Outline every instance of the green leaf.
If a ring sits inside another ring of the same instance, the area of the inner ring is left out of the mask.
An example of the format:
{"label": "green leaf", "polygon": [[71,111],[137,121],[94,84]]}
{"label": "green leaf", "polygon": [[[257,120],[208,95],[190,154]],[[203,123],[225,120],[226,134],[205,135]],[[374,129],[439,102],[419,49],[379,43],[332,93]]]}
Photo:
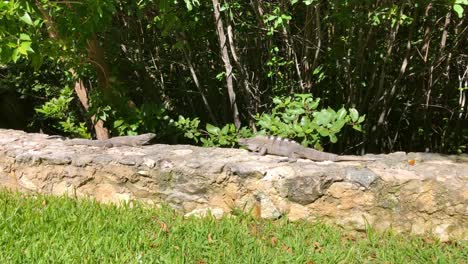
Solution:
{"label": "green leaf", "polygon": [[320,126],[317,130],[320,134],[322,137],[330,136],[328,135],[330,134],[328,129],[321,127]]}
{"label": "green leaf", "polygon": [[462,18],[463,16],[464,10],[462,6],[458,4],[455,4],[453,7],[454,10],[457,14],[459,18]]}
{"label": "green leaf", "polygon": [[186,7],[188,11],[191,11],[193,8],[192,4],[190,0],[185,0]]}
{"label": "green leaf", "polygon": [[275,15],[269,15],[266,20],[268,22],[269,22],[276,19],[278,17]]}
{"label": "green leaf", "polygon": [[346,123],[346,120],[342,119],[343,120],[340,120],[334,123],[330,129],[332,131],[336,133],[340,131]]}
{"label": "green leaf", "polygon": [[352,108],[348,111],[350,111],[350,115],[353,122],[356,122],[357,121],[359,117],[359,113],[358,112],[355,108]]}
{"label": "green leaf", "polygon": [[313,148],[317,150],[322,151],[323,149],[323,148],[320,143],[320,142],[317,141],[314,145],[314,147]]}
{"label": "green leaf", "polygon": [[360,116],[357,122],[358,124],[363,122],[365,119],[365,115],[361,115],[363,116]]}
{"label": "green leaf", "polygon": [[310,104],[310,108],[313,110],[317,109],[318,106],[320,101],[320,98],[317,98],[312,104],[311,106]]}
{"label": "green leaf", "polygon": [[337,142],[337,138],[335,134],[331,134],[330,133],[329,138],[332,143],[336,143]]}
{"label": "green leaf", "polygon": [[32,42],[26,41],[24,42],[22,42],[18,48],[18,50],[21,54],[26,55],[27,55],[28,50],[29,52],[33,52],[32,48],[30,47],[31,43]]}
{"label": "green leaf", "polygon": [[203,144],[204,147],[213,147],[214,145],[213,141],[211,140],[213,139],[208,139],[202,138],[200,139]]}
{"label": "green leaf", "polygon": [[31,39],[29,35],[22,33],[20,35],[20,40],[29,41],[31,41]]}
{"label": "green leaf", "polygon": [[215,78],[216,78],[216,79],[221,81],[224,77],[225,76],[225,72],[220,72],[222,73],[217,74]]}
{"label": "green leaf", "polygon": [[105,121],[107,121],[108,114],[105,112],[101,112],[98,116],[99,119]]}
{"label": "green leaf", "polygon": [[336,118],[337,120],[341,120],[345,118],[343,117],[345,117],[347,113],[346,109],[342,108],[337,112],[337,116]]}
{"label": "green leaf", "polygon": [[207,131],[211,134],[218,135],[219,135],[220,130],[219,128],[208,123],[206,126]]}
{"label": "green leaf", "polygon": [[229,130],[229,124],[225,125],[221,130],[221,133],[225,135],[226,134],[228,134]]}
{"label": "green leaf", "polygon": [[303,133],[303,129],[300,125],[296,124],[292,126],[294,127],[293,128],[295,132],[299,133]]}
{"label": "green leaf", "polygon": [[291,109],[288,111],[288,115],[289,114],[294,116],[293,119],[297,117],[295,116],[298,116],[304,113],[306,111],[302,108],[297,108],[295,109]]}
{"label": "green leaf", "polygon": [[274,98],[273,99],[273,103],[277,105],[282,103],[281,99],[277,97],[276,97]]}
{"label": "green leaf", "polygon": [[353,128],[354,129],[358,131],[362,132],[362,130],[361,125],[357,124],[359,125],[354,125]]}
{"label": "green leaf", "polygon": [[220,145],[224,145],[228,144],[228,142],[226,138],[224,137],[220,137],[219,139],[219,143]]}
{"label": "green leaf", "polygon": [[27,55],[27,51],[23,46],[19,46],[16,50],[21,54],[23,55]]}
{"label": "green leaf", "polygon": [[12,61],[16,63],[20,56],[18,51],[18,47],[17,49],[14,49],[11,56]]}
{"label": "green leaf", "polygon": [[21,18],[20,16],[20,20],[30,25],[34,25],[33,24],[32,20],[30,16],[26,11],[25,13]]}
{"label": "green leaf", "polygon": [[124,120],[118,120],[114,121],[114,126],[113,124],[114,128],[117,128],[121,126],[124,122]]}
{"label": "green leaf", "polygon": [[316,118],[316,123],[319,125],[323,125],[327,124],[331,121],[332,117],[332,114],[326,110],[322,110],[322,111],[314,113],[314,117]]}

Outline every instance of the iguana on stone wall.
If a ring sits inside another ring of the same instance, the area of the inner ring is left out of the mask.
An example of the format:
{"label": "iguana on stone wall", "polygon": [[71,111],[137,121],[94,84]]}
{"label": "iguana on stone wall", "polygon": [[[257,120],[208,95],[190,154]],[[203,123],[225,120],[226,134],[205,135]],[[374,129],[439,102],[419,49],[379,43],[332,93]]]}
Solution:
{"label": "iguana on stone wall", "polygon": [[114,137],[109,139],[101,140],[75,139],[68,139],[58,136],[49,136],[48,139],[55,138],[60,138],[65,139],[65,145],[84,145],[111,148],[109,147],[132,146],[140,146],[148,144],[156,135],[152,133],[143,134],[132,136],[122,136]]}
{"label": "iguana on stone wall", "polygon": [[294,162],[299,158],[304,158],[316,161],[374,161],[377,159],[348,155],[338,155],[330,153],[318,151],[310,148],[307,148],[292,140],[273,136],[263,136],[259,135],[252,138],[245,138],[239,139],[238,143],[253,152],[257,152],[261,155],[269,154],[287,157],[290,162]]}

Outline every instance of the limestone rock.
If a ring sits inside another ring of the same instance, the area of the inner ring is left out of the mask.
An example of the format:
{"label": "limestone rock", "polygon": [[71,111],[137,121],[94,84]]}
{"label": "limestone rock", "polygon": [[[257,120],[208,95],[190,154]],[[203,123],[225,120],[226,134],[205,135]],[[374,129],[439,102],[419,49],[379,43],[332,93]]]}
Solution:
{"label": "limestone rock", "polygon": [[391,228],[396,231],[421,235],[430,233],[444,240],[468,240],[468,155],[448,156],[429,153],[408,153],[400,152],[377,156],[380,160],[373,162],[315,162],[301,159],[295,163],[283,162],[284,158],[269,155],[257,156],[240,149],[203,148],[184,145],[154,145],[139,147],[128,147],[104,148],[85,146],[66,146],[62,140],[47,139],[45,134],[30,134],[20,131],[0,129],[0,186],[15,190],[76,197],[93,197],[101,202],[126,203],[138,200],[156,205],[165,203],[187,215],[205,216],[210,212],[215,217],[227,215],[234,209],[248,210],[256,209],[259,216],[271,219],[287,216],[292,220],[326,221],[350,230],[362,231],[369,225],[380,231]]}

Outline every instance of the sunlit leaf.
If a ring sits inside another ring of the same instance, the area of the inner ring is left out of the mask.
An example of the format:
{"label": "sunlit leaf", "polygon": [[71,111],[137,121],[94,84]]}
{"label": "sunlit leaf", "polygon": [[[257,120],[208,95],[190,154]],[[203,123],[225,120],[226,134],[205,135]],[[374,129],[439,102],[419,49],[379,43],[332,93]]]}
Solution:
{"label": "sunlit leaf", "polygon": [[124,122],[124,120],[118,120],[114,121],[114,128],[120,127]]}
{"label": "sunlit leaf", "polygon": [[20,20],[30,25],[34,25],[33,24],[32,20],[30,16],[26,11],[25,13],[21,18],[20,16]]}
{"label": "sunlit leaf", "polygon": [[337,120],[341,120],[345,117],[347,113],[346,109],[342,108],[337,112],[337,116],[336,118]]}
{"label": "sunlit leaf", "polygon": [[20,35],[20,40],[29,41],[31,41],[31,39],[29,35],[22,33]]}
{"label": "sunlit leaf", "polygon": [[458,4],[455,4],[453,7],[454,10],[457,14],[459,18],[462,18],[463,16],[464,10],[462,6]]}
{"label": "sunlit leaf", "polygon": [[362,130],[361,125],[354,125],[353,128],[354,129],[358,131],[362,132]]}
{"label": "sunlit leaf", "polygon": [[208,123],[206,126],[207,131],[211,134],[218,135],[219,135],[220,130],[219,128]]}
{"label": "sunlit leaf", "polygon": [[359,113],[358,112],[355,108],[352,108],[348,111],[350,111],[350,115],[353,122],[356,122],[357,121],[359,117]]}

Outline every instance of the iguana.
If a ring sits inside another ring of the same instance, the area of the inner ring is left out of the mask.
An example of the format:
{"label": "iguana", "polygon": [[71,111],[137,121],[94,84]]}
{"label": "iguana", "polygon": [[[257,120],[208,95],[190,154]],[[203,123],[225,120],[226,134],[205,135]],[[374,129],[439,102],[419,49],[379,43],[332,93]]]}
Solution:
{"label": "iguana", "polygon": [[259,135],[252,138],[245,138],[239,139],[238,143],[253,152],[257,152],[261,155],[269,154],[287,157],[290,162],[294,162],[299,158],[304,158],[316,161],[374,161],[377,159],[348,155],[338,155],[330,153],[318,151],[310,148],[307,148],[292,140],[274,136],[263,136]]}
{"label": "iguana", "polygon": [[132,136],[122,136],[114,137],[109,139],[101,140],[75,139],[67,139],[60,136],[49,136],[48,139],[55,138],[61,138],[65,140],[65,145],[84,145],[111,148],[109,147],[132,146],[140,146],[148,144],[156,135],[152,133],[143,134]]}

